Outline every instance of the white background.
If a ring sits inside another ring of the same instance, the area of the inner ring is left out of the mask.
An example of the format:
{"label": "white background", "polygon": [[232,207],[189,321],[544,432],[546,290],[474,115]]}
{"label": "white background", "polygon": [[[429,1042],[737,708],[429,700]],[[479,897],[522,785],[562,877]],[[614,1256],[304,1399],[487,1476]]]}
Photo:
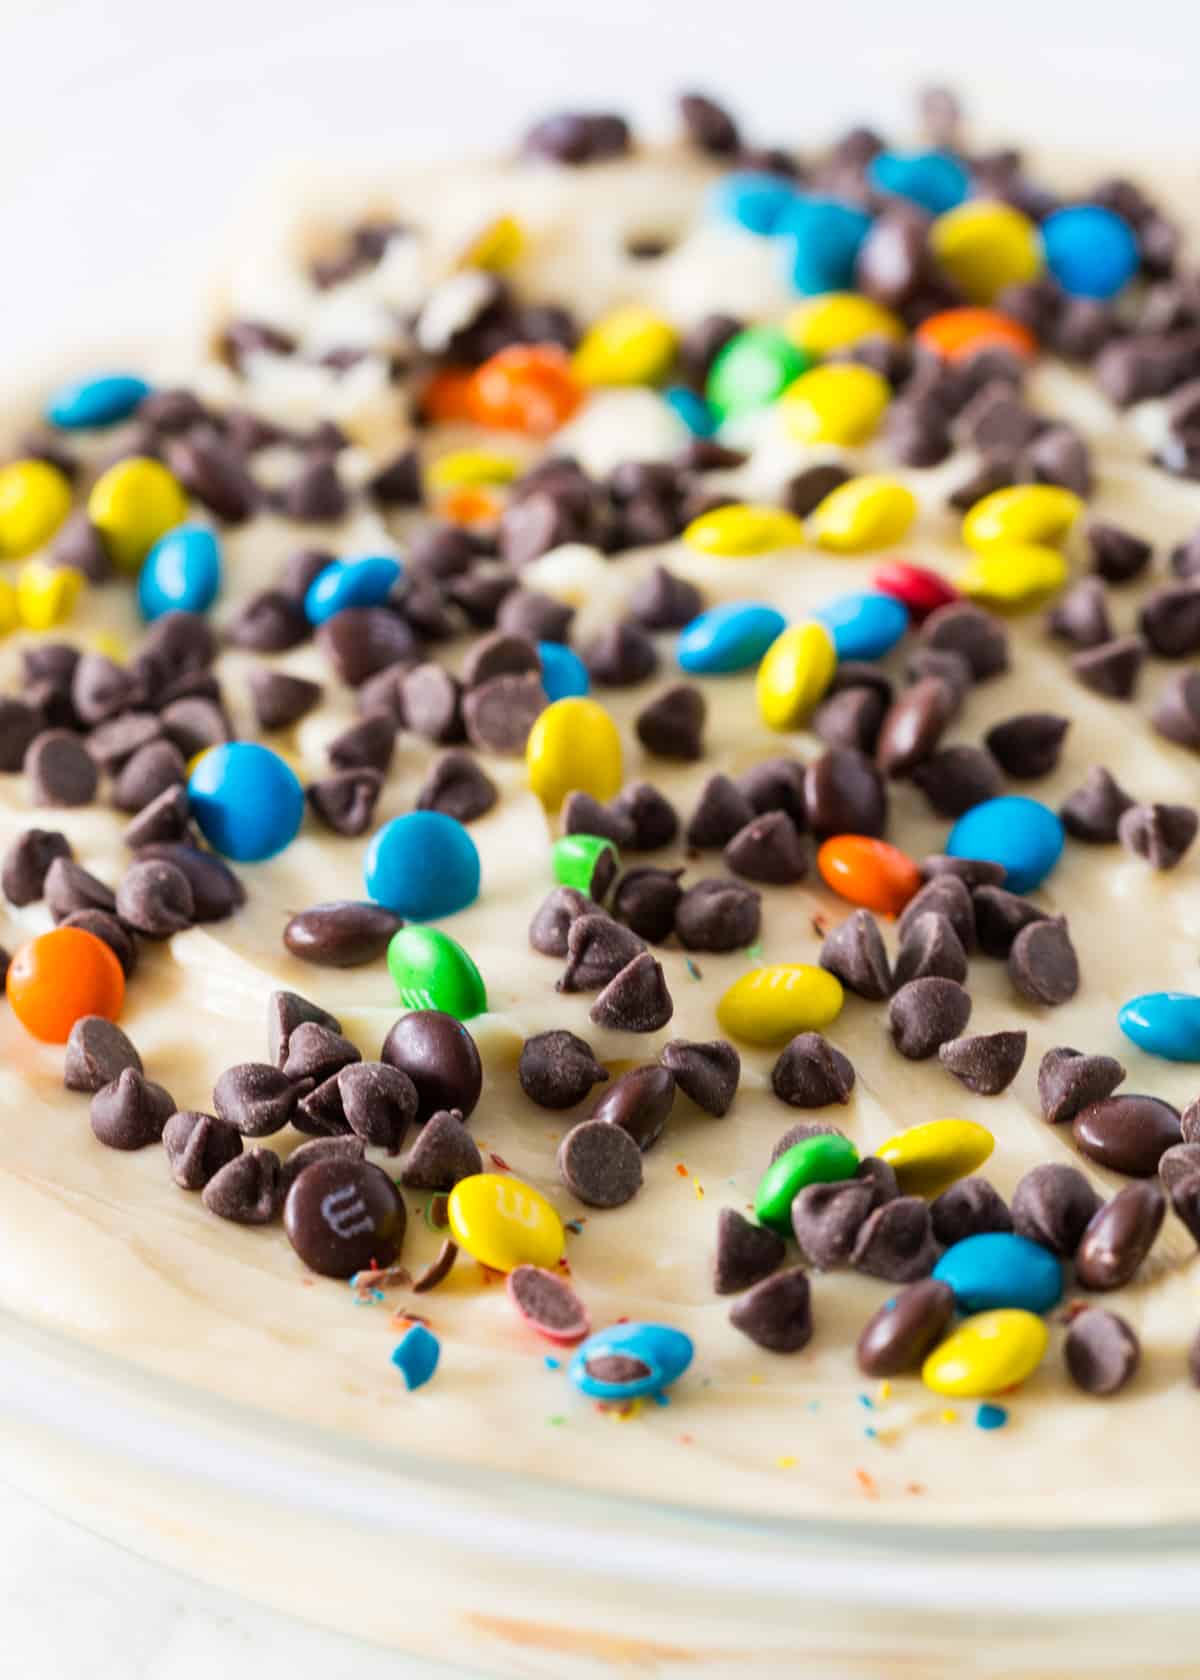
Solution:
{"label": "white background", "polygon": [[[358,0],[0,0],[0,363],[10,380],[43,361],[168,329],[188,316],[212,266],[212,243],[249,199],[297,157],[385,160],[511,142],[533,114],[579,103],[623,108],[648,133],[670,126],[672,90],[693,84],[727,96],[756,140],[806,139],[856,119],[903,124],[914,85],[945,79],[961,87],[989,133],[1033,134],[1047,144],[1195,157],[1200,182],[1200,8],[1188,0],[1080,4],[1073,0],[837,0],[832,6],[784,0]],[[190,1585],[106,1547],[0,1489],[0,1633],[5,1671],[29,1680],[209,1680],[214,1672],[265,1680],[376,1680],[420,1671]]]}

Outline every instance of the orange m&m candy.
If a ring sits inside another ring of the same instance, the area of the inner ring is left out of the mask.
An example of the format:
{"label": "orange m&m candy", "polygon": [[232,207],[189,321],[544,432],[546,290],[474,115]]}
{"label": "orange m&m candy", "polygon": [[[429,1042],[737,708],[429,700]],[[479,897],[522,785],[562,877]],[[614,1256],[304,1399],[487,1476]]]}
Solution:
{"label": "orange m&m candy", "polygon": [[474,371],[466,397],[470,418],[484,426],[542,436],[552,434],[574,414],[584,397],[584,390],[572,371],[568,354],[555,344],[513,345],[497,352]]}
{"label": "orange m&m candy", "polygon": [[1035,337],[1022,323],[998,310],[989,308],[964,306],[945,310],[927,318],[914,332],[915,341],[950,362],[965,360],[983,348],[1005,348],[1025,358],[1036,354],[1037,344]]}
{"label": "orange m&m candy", "polygon": [[855,904],[889,916],[898,915],[922,885],[922,877],[916,864],[897,848],[881,840],[854,833],[831,837],[820,846],[817,856],[818,869],[826,884],[842,897]]}
{"label": "orange m&m candy", "polygon": [[425,386],[420,399],[422,412],[428,420],[441,423],[462,422],[472,419],[470,396],[474,375],[465,369],[448,368],[436,372]]}
{"label": "orange m&m candy", "polygon": [[116,956],[105,942],[82,928],[58,927],[27,942],[15,953],[9,966],[6,984],[7,998],[17,1018],[29,1033],[44,1042],[65,1043],[76,1021],[87,1015],[99,1015],[114,1021],[120,1013],[125,990],[124,973]]}

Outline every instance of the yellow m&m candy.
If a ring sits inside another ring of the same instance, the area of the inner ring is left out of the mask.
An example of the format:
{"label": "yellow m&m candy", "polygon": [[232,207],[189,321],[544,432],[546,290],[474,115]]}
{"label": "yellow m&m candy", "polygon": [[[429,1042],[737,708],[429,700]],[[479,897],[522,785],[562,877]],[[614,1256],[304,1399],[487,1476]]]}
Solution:
{"label": "yellow m&m candy", "polygon": [[956,580],[958,588],[971,599],[1001,611],[1020,611],[1038,606],[1061,589],[1067,580],[1068,568],[1063,555],[1055,548],[1036,543],[1013,542],[992,547],[974,557]]}
{"label": "yellow m&m candy", "polygon": [[19,573],[15,592],[17,617],[22,627],[33,630],[46,630],[66,621],[73,612],[85,582],[83,574],[75,568],[53,566],[38,560],[26,562]]}
{"label": "yellow m&m candy", "polygon": [[723,1030],[731,1036],[756,1045],[774,1045],[786,1042],[800,1032],[822,1028],[834,1020],[841,1011],[845,993],[836,977],[820,967],[802,964],[779,964],[755,968],[728,987],[717,1005],[717,1018]]}
{"label": "yellow m&m candy", "polygon": [[678,341],[675,329],[662,317],[641,305],[628,305],[600,318],[589,328],[574,355],[572,366],[577,378],[587,385],[620,385],[653,384],[666,374],[674,358]]}
{"label": "yellow m&m candy", "polygon": [[969,547],[980,553],[1000,544],[1057,544],[1066,537],[1085,504],[1074,492],[1056,485],[1030,484],[1000,489],[984,497],[973,505],[963,519],[962,538]]}
{"label": "yellow m&m candy", "polygon": [[60,469],[40,459],[21,459],[0,468],[0,558],[19,558],[45,546],[71,511],[71,485]]}
{"label": "yellow m&m candy", "polygon": [[822,623],[810,621],[785,629],[769,647],[759,665],[756,677],[756,694],[760,715],[769,728],[780,730],[798,727],[824,696],[836,669],[837,657],[832,635]]}
{"label": "yellow m&m candy", "polygon": [[823,356],[854,345],[867,338],[880,337],[899,340],[905,336],[904,324],[891,311],[869,298],[853,292],[834,292],[819,295],[805,301],[789,313],[784,324],[787,338],[813,356]]}
{"label": "yellow m&m candy", "polygon": [[510,1272],[523,1263],[552,1270],[566,1250],[563,1223],[553,1206],[536,1190],[514,1177],[500,1174],[478,1174],[459,1181],[448,1198],[448,1219],[455,1241],[481,1263],[497,1271]]}
{"label": "yellow m&m candy", "polygon": [[526,757],[529,785],[549,812],[557,812],[568,792],[581,790],[604,802],[620,790],[623,774],[623,756],[619,733],[611,716],[598,702],[584,697],[567,697],[553,703],[538,716],[527,740]]}
{"label": "yellow m&m candy", "polygon": [[910,1127],[892,1137],[873,1152],[892,1166],[902,1192],[907,1195],[936,1196],[958,1180],[975,1171],[994,1150],[994,1137],[985,1127],[972,1122],[956,1119],[942,1119]]}
{"label": "yellow m&m candy", "polygon": [[935,220],[930,230],[930,246],[937,263],[974,304],[990,305],[1006,287],[1033,281],[1042,271],[1041,245],[1036,224],[1019,211],[1005,203],[969,201],[946,212]]}
{"label": "yellow m&m candy", "polygon": [[845,446],[861,445],[874,433],[890,401],[890,386],[875,370],[855,363],[830,363],[804,373],[785,391],[780,401],[786,427],[792,435],[805,442],[828,442]]}
{"label": "yellow m&m candy", "polygon": [[803,521],[781,508],[738,503],[733,503],[713,510],[694,519],[682,532],[682,539],[689,547],[704,554],[734,558],[758,556],[775,550],[802,544],[806,535]]}
{"label": "yellow m&m candy", "polygon": [[939,1394],[960,1398],[978,1397],[1003,1391],[1027,1379],[1039,1365],[1048,1345],[1048,1332],[1043,1319],[1024,1309],[1004,1308],[983,1312],[965,1320],[958,1329],[927,1356],[921,1371],[925,1385]]}
{"label": "yellow m&m candy", "polygon": [[135,570],[158,539],[185,519],[189,500],[177,478],[164,465],[150,457],[133,457],[116,463],[97,479],[88,500],[88,516],[101,535],[117,568],[128,571]]}
{"label": "yellow m&m candy", "polygon": [[512,267],[522,257],[526,244],[525,230],[517,218],[509,214],[501,214],[485,225],[464,249],[457,266],[500,272]]}
{"label": "yellow m&m candy", "polygon": [[814,510],[811,520],[818,543],[824,548],[841,553],[856,553],[892,544],[904,536],[916,516],[917,502],[911,491],[898,481],[879,475],[865,475],[850,480],[834,489]]}
{"label": "yellow m&m candy", "polygon": [[440,493],[459,488],[508,484],[515,478],[519,469],[517,461],[512,457],[489,451],[467,449],[450,453],[431,463],[426,470],[427,481],[434,491]]}

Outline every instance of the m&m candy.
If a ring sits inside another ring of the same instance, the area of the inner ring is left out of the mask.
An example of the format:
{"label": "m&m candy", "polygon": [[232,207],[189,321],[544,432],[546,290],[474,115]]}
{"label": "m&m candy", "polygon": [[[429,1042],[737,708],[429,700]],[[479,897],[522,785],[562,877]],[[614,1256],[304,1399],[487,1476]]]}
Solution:
{"label": "m&m candy", "polygon": [[529,734],[525,754],[530,787],[550,812],[557,812],[568,792],[579,789],[604,802],[620,791],[623,775],[623,756],[619,733],[611,716],[597,701],[581,697],[559,699],[539,714]]}
{"label": "m&m candy", "polygon": [[1065,832],[1059,816],[1047,806],[1026,797],[1009,795],[987,800],[968,811],[953,827],[945,845],[948,856],[993,862],[1005,868],[1005,889],[1021,895],[1039,886],[1057,864],[1065,843]]}
{"label": "m&m candy", "polygon": [[1121,1029],[1128,1038],[1146,1052],[1171,1061],[1184,1062],[1200,1062],[1200,995],[1177,991],[1162,991],[1140,995],[1130,1000],[1121,1008],[1118,1018]]}
{"label": "m&m candy", "polygon": [[648,1323],[626,1322],[595,1333],[576,1350],[568,1369],[569,1379],[578,1390],[591,1399],[618,1405],[644,1396],[660,1394],[686,1372],[694,1356],[694,1344],[685,1333],[670,1326]]}
{"label": "m&m candy", "polygon": [[934,1268],[932,1276],[952,1287],[959,1310],[970,1313],[1009,1308],[1042,1314],[1056,1306],[1063,1293],[1063,1267],[1057,1256],[1042,1244],[1013,1232],[990,1231],[973,1234],[948,1247]]}
{"label": "m&m candy", "polygon": [[1141,260],[1137,237],[1127,221],[1115,211],[1100,205],[1073,205],[1054,212],[1042,224],[1041,235],[1047,268],[1064,291],[1071,295],[1096,299],[1109,299],[1122,290],[1136,274]]}
{"label": "m&m candy", "polygon": [[682,669],[694,674],[720,674],[737,672],[754,666],[786,627],[786,619],[778,609],[763,603],[736,601],[716,606],[700,614],[681,630],[677,645],[677,660]]}
{"label": "m&m candy", "polygon": [[107,547],[116,568],[129,572],[137,569],[157,540],[184,521],[188,508],[188,497],[178,479],[160,462],[152,458],[135,456],[115,463],[96,480],[87,502],[88,517]]}
{"label": "m&m candy", "polygon": [[896,847],[882,840],[858,834],[841,834],[825,840],[817,851],[818,870],[828,886],[840,896],[857,905],[890,916],[898,915],[923,884],[919,867]]}
{"label": "m&m candy", "polygon": [[208,527],[187,523],[168,533],[157,542],[147,556],[138,577],[137,598],[142,616],[150,623],[172,609],[204,613],[216,598],[221,585],[221,552],[216,534]]}
{"label": "m&m candy", "polygon": [[1044,1321],[1037,1314],[1018,1308],[1003,1308],[978,1314],[968,1319],[925,1358],[921,1373],[924,1384],[938,1394],[956,1398],[970,1398],[1009,1390],[1029,1377],[1041,1362],[1050,1339]]}
{"label": "m&m candy", "polygon": [[375,833],[368,847],[364,864],[364,878],[369,898],[410,920],[427,921],[450,915],[475,901],[480,889],[480,863],[478,850],[462,822],[444,813],[433,811],[414,811],[390,821]]}
{"label": "m&m candy", "polygon": [[48,542],[68,515],[71,507],[71,489],[67,478],[59,468],[39,459],[21,459],[0,467],[0,558],[19,558],[36,550]]}
{"label": "m&m candy", "polygon": [[196,823],[214,851],[240,862],[255,862],[270,858],[288,846],[298,833],[304,814],[304,793],[298,778],[281,757],[258,743],[230,742],[207,749],[196,762],[188,781],[189,804]]}
{"label": "m&m candy", "polygon": [[63,430],[79,430],[113,425],[129,417],[149,393],[151,387],[139,376],[126,373],[112,373],[94,376],[59,387],[46,403],[45,416],[49,423]]}
{"label": "m&m candy", "polygon": [[587,695],[590,688],[590,676],[584,662],[574,650],[562,643],[542,641],[537,644],[543,687],[550,702]]}
{"label": "m&m candy", "polygon": [[320,572],[307,591],[304,602],[305,614],[311,624],[319,626],[346,608],[384,605],[403,575],[403,568],[395,558],[380,555],[349,561],[335,561]]}
{"label": "m&m candy", "polygon": [[104,941],[82,928],[61,926],[34,938],[18,949],[9,965],[6,982],[7,997],[14,1014],[29,1033],[44,1042],[65,1043],[77,1021],[91,1014],[115,1021],[120,1014],[125,988],[124,974],[116,955]]}
{"label": "m&m candy", "polygon": [[556,1210],[538,1191],[512,1176],[486,1172],[459,1181],[450,1194],[447,1213],[453,1237],[472,1257],[492,1269],[507,1273],[523,1263],[553,1269],[566,1249],[563,1224]]}
{"label": "m&m candy", "polygon": [[881,658],[901,640],[908,628],[909,614],[904,605],[889,593],[860,592],[841,596],[815,610],[814,617],[830,631],[838,660],[872,661]]}

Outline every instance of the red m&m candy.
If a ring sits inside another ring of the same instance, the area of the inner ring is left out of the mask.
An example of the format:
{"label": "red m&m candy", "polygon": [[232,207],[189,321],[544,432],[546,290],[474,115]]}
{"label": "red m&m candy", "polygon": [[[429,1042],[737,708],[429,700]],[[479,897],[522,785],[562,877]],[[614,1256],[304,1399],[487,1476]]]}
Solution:
{"label": "red m&m candy", "polygon": [[872,581],[876,589],[900,601],[908,610],[913,620],[919,622],[938,608],[960,599],[960,593],[950,582],[931,569],[900,559],[894,559],[885,562],[875,570]]}

